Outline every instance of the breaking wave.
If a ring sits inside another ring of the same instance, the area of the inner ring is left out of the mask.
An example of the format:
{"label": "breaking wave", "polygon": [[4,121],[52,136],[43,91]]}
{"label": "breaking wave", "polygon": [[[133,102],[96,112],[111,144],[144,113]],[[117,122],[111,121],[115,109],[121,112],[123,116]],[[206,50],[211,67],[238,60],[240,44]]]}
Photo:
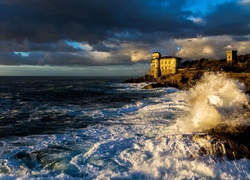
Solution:
{"label": "breaking wave", "polygon": [[[206,74],[200,83],[189,91],[183,91],[173,88],[163,88],[148,90],[140,89],[145,84],[127,84],[113,83],[113,79],[105,81],[71,77],[67,80],[63,78],[39,79],[33,77],[27,80],[20,78],[11,81],[0,78],[2,85],[0,89],[0,126],[1,130],[0,137],[0,179],[250,179],[250,162],[246,159],[235,160],[231,161],[219,159],[213,156],[201,156],[200,151],[202,144],[193,141],[191,134],[185,134],[183,130],[198,131],[205,127],[204,121],[212,116],[218,121],[211,125],[229,120],[235,122],[234,116],[240,119],[238,114],[243,114],[241,119],[245,118],[245,109],[241,106],[246,106],[248,98],[244,93],[244,86],[238,82],[227,78],[219,74]],[[176,131],[176,121],[182,132]],[[237,110],[243,112],[237,114]],[[206,112],[206,118],[202,117]]]}
{"label": "breaking wave", "polygon": [[226,74],[218,73],[205,73],[204,75],[197,85],[192,88],[186,93],[184,98],[189,106],[188,112],[177,119],[177,125],[178,129],[182,132],[198,132],[210,129],[222,123],[237,124],[241,123],[245,123],[249,120],[246,120],[246,110],[249,106],[248,103],[249,97],[244,93],[246,89],[243,83],[241,83],[237,80],[226,77]]}

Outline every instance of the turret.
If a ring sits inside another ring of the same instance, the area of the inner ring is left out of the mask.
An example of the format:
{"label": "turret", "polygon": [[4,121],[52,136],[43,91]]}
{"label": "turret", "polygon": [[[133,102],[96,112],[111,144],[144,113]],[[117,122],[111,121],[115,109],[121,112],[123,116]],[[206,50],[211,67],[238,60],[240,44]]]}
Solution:
{"label": "turret", "polygon": [[153,60],[155,64],[154,69],[155,67],[154,72],[154,77],[155,79],[161,76],[160,66],[160,62],[161,54],[158,52],[156,52],[152,54],[152,60]]}
{"label": "turret", "polygon": [[226,51],[227,64],[232,65],[236,63],[237,61],[237,51],[235,50],[229,50],[231,51]]}

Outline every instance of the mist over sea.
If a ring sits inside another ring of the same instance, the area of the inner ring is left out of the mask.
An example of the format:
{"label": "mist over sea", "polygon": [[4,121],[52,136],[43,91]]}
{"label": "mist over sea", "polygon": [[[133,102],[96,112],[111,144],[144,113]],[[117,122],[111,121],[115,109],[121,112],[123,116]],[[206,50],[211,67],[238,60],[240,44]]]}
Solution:
{"label": "mist over sea", "polygon": [[229,79],[219,74],[206,74],[201,83],[189,90],[180,90],[173,88],[158,88],[150,90],[142,90],[146,83],[132,84],[122,84],[121,81],[127,78],[115,77],[0,77],[0,179],[133,179],[250,179],[250,163],[249,159],[229,160],[225,157],[220,158],[213,156],[203,156],[199,154],[200,145],[193,142],[190,135],[195,132],[201,132],[221,123],[234,124],[235,122],[243,124],[249,122],[249,117],[244,115],[242,107],[248,105],[249,98],[244,92],[244,85],[234,80]]}

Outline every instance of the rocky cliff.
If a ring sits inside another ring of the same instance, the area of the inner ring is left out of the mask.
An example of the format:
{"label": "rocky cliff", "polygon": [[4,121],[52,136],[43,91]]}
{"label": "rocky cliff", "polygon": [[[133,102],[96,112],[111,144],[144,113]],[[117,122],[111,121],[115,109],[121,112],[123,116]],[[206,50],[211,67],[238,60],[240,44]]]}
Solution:
{"label": "rocky cliff", "polygon": [[[164,76],[158,77],[160,78],[155,79],[151,76],[146,75],[143,77],[136,78],[130,79],[123,81],[123,83],[138,83],[147,82],[150,84],[147,86],[143,88],[146,89],[162,87],[175,87],[181,89],[187,89],[191,87],[196,84],[197,81],[203,76],[204,72],[205,71],[192,70],[194,71],[188,71],[182,72],[175,74],[171,74]],[[250,73],[224,73],[230,78],[236,79],[238,80],[246,85],[247,92],[250,93]]]}

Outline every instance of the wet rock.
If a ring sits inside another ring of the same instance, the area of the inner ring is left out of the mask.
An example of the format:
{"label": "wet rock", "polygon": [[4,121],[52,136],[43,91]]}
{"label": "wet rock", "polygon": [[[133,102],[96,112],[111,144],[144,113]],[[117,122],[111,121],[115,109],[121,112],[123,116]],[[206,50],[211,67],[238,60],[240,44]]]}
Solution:
{"label": "wet rock", "polygon": [[124,81],[121,83],[136,83],[151,82],[155,82],[156,80],[155,81],[154,77],[147,75],[145,75],[145,76],[137,78],[131,78]]}
{"label": "wet rock", "polygon": [[[80,178],[87,177],[89,173],[80,172],[79,170],[74,164],[70,163],[72,157],[76,156],[79,152],[74,151],[74,150],[64,146],[55,145],[36,151],[27,152],[25,151],[21,151],[17,153],[13,156],[18,162],[24,166],[28,167],[30,169],[40,170],[44,169],[48,169],[59,172],[59,173],[62,172],[72,177]],[[6,170],[4,169],[0,167],[0,172]]]}
{"label": "wet rock", "polygon": [[142,89],[151,89],[161,87],[167,87],[163,84],[157,83],[156,84],[152,84],[144,86]]}
{"label": "wet rock", "polygon": [[30,152],[29,152],[22,151],[17,153],[14,156],[14,158],[21,162],[24,165],[30,169],[32,169],[36,166],[37,162],[36,159],[36,155]]}
{"label": "wet rock", "polygon": [[225,156],[229,159],[232,160],[237,159],[246,158],[250,159],[250,139],[249,141],[250,133],[250,125],[231,126],[227,125],[220,125],[207,131],[201,134],[195,134],[192,136],[192,140],[198,144],[200,145],[200,153],[203,155],[214,155],[220,157]]}
{"label": "wet rock", "polygon": [[51,146],[36,152],[38,161],[42,163],[44,167],[50,167],[54,165],[56,163],[62,161],[65,156],[69,156],[72,150],[66,147],[60,146]]}

